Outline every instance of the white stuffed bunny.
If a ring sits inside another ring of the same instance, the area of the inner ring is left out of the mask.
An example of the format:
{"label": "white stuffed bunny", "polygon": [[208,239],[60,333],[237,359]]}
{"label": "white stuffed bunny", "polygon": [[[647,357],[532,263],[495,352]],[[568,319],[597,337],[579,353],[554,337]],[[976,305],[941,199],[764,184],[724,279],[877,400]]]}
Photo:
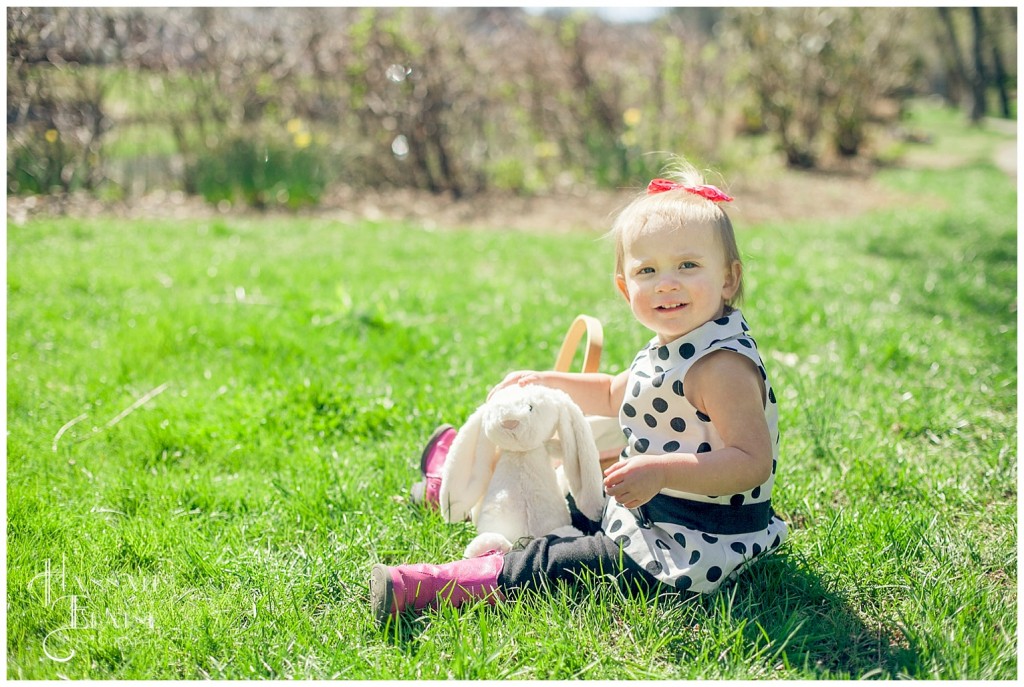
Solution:
{"label": "white stuffed bunny", "polygon": [[537,385],[502,388],[471,415],[456,436],[444,467],[439,495],[442,515],[449,522],[461,522],[470,514],[479,534],[465,549],[465,558],[472,558],[491,550],[506,552],[521,538],[533,538],[553,533],[564,535],[575,533],[565,498],[565,488],[560,484],[546,445],[556,432],[560,441],[565,482],[579,510],[591,520],[599,519],[604,503],[601,471],[598,452],[590,427],[580,410],[568,395],[561,391]]}

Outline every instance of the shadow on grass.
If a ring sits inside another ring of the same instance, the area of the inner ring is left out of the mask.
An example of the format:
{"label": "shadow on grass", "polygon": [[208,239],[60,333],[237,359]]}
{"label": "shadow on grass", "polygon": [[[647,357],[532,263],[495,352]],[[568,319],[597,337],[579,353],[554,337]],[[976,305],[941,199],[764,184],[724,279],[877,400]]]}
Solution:
{"label": "shadow on grass", "polygon": [[705,601],[706,606],[727,604],[734,620],[747,620],[744,633],[750,643],[764,642],[766,638],[779,648],[772,651],[779,655],[778,662],[822,677],[843,678],[892,678],[913,676],[919,657],[898,627],[868,626],[849,600],[829,586],[795,555],[784,549],[760,561],[746,572],[734,586]]}
{"label": "shadow on grass", "polygon": [[[653,590],[639,590],[605,580],[584,580],[568,586],[558,585],[568,605],[606,594],[620,613],[640,606],[660,605],[663,610],[677,604],[685,626],[706,627],[698,632],[710,632],[715,636],[705,638],[717,647],[711,657],[737,638],[744,646],[738,654],[768,669],[779,669],[820,678],[887,678],[914,677],[919,665],[919,656],[898,627],[882,625],[869,626],[850,600],[824,582],[802,559],[785,549],[759,560],[733,584],[716,594],[705,596],[662,591],[657,602],[650,596]],[[408,655],[419,655],[424,641],[432,640],[429,617],[404,614],[381,630],[383,640]],[[693,664],[707,648],[707,642],[686,633],[672,637],[657,650],[663,658],[679,665]],[[542,589],[528,591],[525,596],[560,594],[542,583]],[[444,608],[440,613],[456,615],[473,610]],[[664,627],[665,633],[674,634],[680,627]],[[483,610],[486,601],[473,604]],[[620,586],[617,594],[608,585]],[[720,631],[730,635],[718,637]]]}

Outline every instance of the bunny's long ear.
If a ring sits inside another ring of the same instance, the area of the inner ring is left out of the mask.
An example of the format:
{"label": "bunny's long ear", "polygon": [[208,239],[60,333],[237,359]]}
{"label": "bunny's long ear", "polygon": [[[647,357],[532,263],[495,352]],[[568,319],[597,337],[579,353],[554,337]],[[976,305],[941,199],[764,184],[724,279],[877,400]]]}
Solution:
{"label": "bunny's long ear", "polygon": [[483,408],[478,408],[459,430],[450,448],[442,473],[439,497],[442,515],[447,522],[460,522],[465,520],[470,511],[482,498],[490,481],[494,462],[495,445],[486,437],[482,427]]}
{"label": "bunny's long ear", "polygon": [[561,441],[564,453],[563,467],[565,476],[578,509],[591,520],[599,520],[604,505],[603,482],[598,450],[588,423],[579,408],[573,402],[569,401],[561,404],[560,409],[558,434]]}

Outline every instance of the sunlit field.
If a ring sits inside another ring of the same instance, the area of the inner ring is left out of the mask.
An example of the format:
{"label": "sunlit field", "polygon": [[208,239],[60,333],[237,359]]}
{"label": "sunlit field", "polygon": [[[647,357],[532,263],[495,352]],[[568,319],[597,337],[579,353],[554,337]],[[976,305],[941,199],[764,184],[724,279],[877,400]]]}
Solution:
{"label": "sunlit field", "polygon": [[477,231],[275,215],[199,220],[36,219],[8,229],[7,414],[7,669],[9,678],[176,679],[225,678],[463,679],[914,678],[1013,679],[1017,674],[1017,246],[1015,181],[980,158],[953,169],[889,169],[880,178],[913,202],[845,219],[738,227],[748,278],[744,311],[765,354],[781,404],[782,447],[774,508],[793,525],[790,542],[727,589],[710,597],[631,595],[604,578],[528,595],[514,603],[435,611],[379,630],[367,605],[369,570],[374,563],[443,562],[458,557],[474,532],[408,503],[422,443],[438,422],[460,423],[509,369],[549,367],[566,326],[581,311],[601,318],[607,331],[603,370],[620,371],[649,336],[632,319],[611,284],[612,247],[597,235]]}

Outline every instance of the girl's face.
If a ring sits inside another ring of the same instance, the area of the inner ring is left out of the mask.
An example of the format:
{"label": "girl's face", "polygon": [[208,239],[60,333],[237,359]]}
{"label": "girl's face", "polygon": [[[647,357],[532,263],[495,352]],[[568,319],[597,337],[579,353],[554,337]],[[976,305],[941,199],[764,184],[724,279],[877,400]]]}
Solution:
{"label": "girl's face", "polygon": [[623,274],[616,276],[617,286],[627,300],[637,320],[657,334],[660,342],[666,344],[687,334],[707,322],[723,315],[726,301],[734,296],[740,283],[741,267],[739,261],[728,263],[720,241],[712,227],[697,224],[680,227],[647,228],[623,239]]}

